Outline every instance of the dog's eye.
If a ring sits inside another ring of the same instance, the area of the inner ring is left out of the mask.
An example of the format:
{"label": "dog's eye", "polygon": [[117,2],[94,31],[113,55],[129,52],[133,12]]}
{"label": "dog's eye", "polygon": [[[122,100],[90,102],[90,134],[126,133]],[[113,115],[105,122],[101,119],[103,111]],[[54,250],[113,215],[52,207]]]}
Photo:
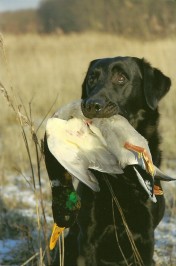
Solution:
{"label": "dog's eye", "polygon": [[118,84],[117,83],[122,85],[123,84],[126,82],[126,78],[124,74],[120,72],[115,72],[112,77],[112,83]]}
{"label": "dog's eye", "polygon": [[124,75],[119,73],[118,76],[117,81],[121,84],[125,82],[126,78]]}
{"label": "dog's eye", "polygon": [[126,81],[126,77],[123,73],[117,72],[113,74],[112,79],[112,83],[124,84]]}

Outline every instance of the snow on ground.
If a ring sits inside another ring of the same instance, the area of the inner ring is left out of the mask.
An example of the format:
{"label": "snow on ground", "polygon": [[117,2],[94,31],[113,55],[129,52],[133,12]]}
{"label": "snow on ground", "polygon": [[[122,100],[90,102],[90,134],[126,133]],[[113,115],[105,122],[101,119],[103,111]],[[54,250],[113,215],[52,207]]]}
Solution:
{"label": "snow on ground", "polygon": [[165,216],[158,226],[156,230],[155,231],[155,254],[154,258],[157,263],[158,266],[167,266],[172,265],[172,266],[176,265],[176,218]]}
{"label": "snow on ground", "polygon": [[3,239],[5,240],[0,240],[0,265],[7,265],[9,264],[4,264],[6,260],[7,262],[9,261],[13,261],[12,250],[19,248],[17,247],[24,243],[24,241],[23,240],[15,239]]}
{"label": "snow on ground", "polygon": [[19,190],[17,186],[10,184],[12,185],[4,186],[3,189],[3,197],[4,201],[8,200],[9,202],[14,196],[14,200],[18,203],[22,203],[27,204],[32,207],[32,208],[36,206],[36,202],[34,192],[33,194],[31,190]]}
{"label": "snow on ground", "polygon": [[[158,226],[155,231],[155,254],[154,258],[157,262],[157,266],[175,266],[176,264],[176,182],[162,182],[163,189],[165,197],[166,203],[166,207],[165,214],[162,220]],[[173,177],[176,177],[176,170],[170,169],[169,169],[165,172],[169,175]]]}
{"label": "snow on ground", "polygon": [[[39,238],[44,247],[44,241],[43,232],[41,228],[39,232],[38,218],[40,217],[40,227],[43,222],[43,219],[40,202],[40,194],[37,184],[36,187],[36,191],[34,194],[34,190],[31,185],[27,182],[20,176],[8,176],[3,186],[1,186],[1,198],[0,196],[2,210],[1,221],[3,230],[1,231],[0,238],[0,266],[8,265],[19,266],[27,260],[39,250]],[[46,197],[43,201],[45,210],[46,218],[49,225],[47,232],[48,235],[50,232],[50,228],[53,222],[53,219],[51,213],[51,203]],[[50,189],[47,184],[43,189]],[[39,209],[39,214],[37,214],[37,205]],[[28,179],[30,182],[30,177]],[[50,211],[48,214],[48,209]]]}

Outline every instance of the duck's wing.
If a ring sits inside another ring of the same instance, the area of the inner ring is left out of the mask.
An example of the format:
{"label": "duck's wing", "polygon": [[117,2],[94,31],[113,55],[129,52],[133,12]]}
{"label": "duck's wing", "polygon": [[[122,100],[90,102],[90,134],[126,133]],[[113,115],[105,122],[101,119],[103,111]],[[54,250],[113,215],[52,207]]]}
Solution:
{"label": "duck's wing", "polygon": [[140,165],[144,170],[148,171],[153,174],[153,166],[150,152],[148,146],[147,142],[129,123],[126,119],[118,115],[116,115],[111,118],[99,119],[93,119],[92,131],[96,134],[99,134],[94,130],[93,126],[97,127],[100,132],[99,135],[102,134],[102,138],[106,141],[107,148],[115,157],[122,169],[129,165]]}
{"label": "duck's wing", "polygon": [[100,148],[95,149],[97,150],[92,151],[91,161],[89,161],[89,168],[92,169],[102,172],[110,174],[120,174],[124,173],[118,161],[114,155],[112,154],[106,149],[102,147]]}
{"label": "duck's wing", "polygon": [[[87,125],[90,137],[91,137],[94,143],[94,147],[92,147],[90,153],[90,157],[88,153],[89,161],[89,168],[92,169],[102,172],[110,174],[121,174],[124,172],[123,171],[116,156],[111,152],[107,144],[106,140],[103,136],[102,133],[96,124],[97,119],[93,119],[93,121],[88,122]],[[99,119],[101,124],[102,122],[103,124],[103,119]],[[111,132],[108,133],[111,134]]]}
{"label": "duck's wing", "polygon": [[[48,120],[46,127],[46,134],[48,147],[50,151],[53,155],[62,165],[70,174],[77,178],[82,182],[84,183],[94,191],[99,191],[99,185],[97,180],[93,174],[88,170],[89,164],[88,160],[84,154],[81,150],[79,146],[76,142],[74,143],[68,139],[68,134],[66,139],[65,137],[66,133],[64,130],[64,126],[63,122],[67,123],[66,122],[57,118],[52,118]],[[61,133],[61,129],[63,130]]]}
{"label": "duck's wing", "polygon": [[160,180],[163,181],[176,181],[176,178],[171,177],[162,172],[160,169],[155,166],[155,178]]}
{"label": "duck's wing", "polygon": [[86,169],[85,168],[80,166],[78,169],[77,167],[71,170],[72,172],[71,174],[75,177],[80,181],[86,185],[90,188],[95,192],[99,192],[100,190],[99,184],[98,181],[95,176],[90,170]]}

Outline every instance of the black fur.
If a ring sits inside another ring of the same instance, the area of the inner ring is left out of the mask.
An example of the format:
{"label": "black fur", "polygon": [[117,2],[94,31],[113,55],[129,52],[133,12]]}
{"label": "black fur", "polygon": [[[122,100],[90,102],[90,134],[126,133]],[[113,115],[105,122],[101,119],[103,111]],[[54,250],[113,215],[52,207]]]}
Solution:
{"label": "black fur", "polygon": [[[81,198],[81,208],[78,215],[76,223],[71,227],[70,232],[65,242],[65,265],[68,266],[84,265],[88,266],[119,265],[144,265],[148,266],[153,265],[154,235],[154,230],[162,218],[164,213],[165,204],[163,196],[157,196],[157,203],[153,203],[149,201],[145,192],[139,183],[136,177],[132,167],[127,167],[124,174],[115,179],[99,172],[94,172],[100,184],[100,193],[95,193],[83,184],[79,183],[78,192]],[[166,94],[170,87],[171,83],[170,79],[163,74],[160,70],[152,67],[143,59],[131,57],[115,57],[95,60],[91,62],[82,86],[82,97],[83,101],[82,106],[83,113],[88,117],[109,117],[115,113],[119,113],[127,117],[130,123],[148,140],[153,160],[155,165],[159,166],[161,159],[161,153],[159,148],[160,138],[158,127],[159,115],[157,106],[160,99]],[[65,171],[50,153],[45,139],[45,160],[50,179],[62,179],[63,183]],[[112,193],[107,184],[107,178],[122,209],[125,219],[132,234],[135,244],[142,259],[141,263],[137,262],[134,255],[134,251],[130,242],[119,210],[116,204],[112,199]],[[59,225],[62,218],[56,208],[53,208],[54,219]],[[78,258],[83,260],[85,264],[78,264]],[[53,197],[57,197],[57,188],[53,193]],[[77,213],[72,213],[76,219]],[[161,187],[160,182],[155,183]],[[74,219],[71,216],[71,223]]]}

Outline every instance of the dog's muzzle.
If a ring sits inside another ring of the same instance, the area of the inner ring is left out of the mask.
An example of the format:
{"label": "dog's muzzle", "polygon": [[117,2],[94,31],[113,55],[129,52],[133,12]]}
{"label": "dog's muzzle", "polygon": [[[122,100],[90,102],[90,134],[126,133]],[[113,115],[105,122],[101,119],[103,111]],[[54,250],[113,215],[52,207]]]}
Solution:
{"label": "dog's muzzle", "polygon": [[120,107],[114,103],[111,102],[105,98],[89,98],[82,100],[81,107],[83,113],[85,117],[90,118],[105,118],[110,117],[116,114],[122,114]]}

